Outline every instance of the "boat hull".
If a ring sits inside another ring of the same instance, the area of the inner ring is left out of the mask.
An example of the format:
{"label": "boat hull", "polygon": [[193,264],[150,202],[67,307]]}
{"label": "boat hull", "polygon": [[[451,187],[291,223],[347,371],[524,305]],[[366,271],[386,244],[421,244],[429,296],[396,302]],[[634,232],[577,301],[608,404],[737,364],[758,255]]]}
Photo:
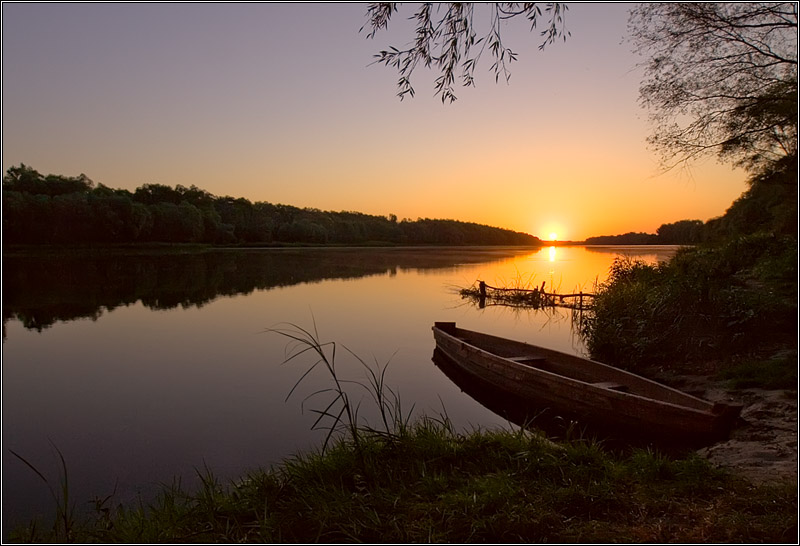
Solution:
{"label": "boat hull", "polygon": [[454,323],[436,323],[433,329],[437,349],[464,373],[500,392],[506,392],[554,416],[575,420],[603,433],[643,439],[666,445],[707,445],[727,437],[738,418],[741,405],[714,404],[622,370],[601,363],[523,343],[457,328]]}

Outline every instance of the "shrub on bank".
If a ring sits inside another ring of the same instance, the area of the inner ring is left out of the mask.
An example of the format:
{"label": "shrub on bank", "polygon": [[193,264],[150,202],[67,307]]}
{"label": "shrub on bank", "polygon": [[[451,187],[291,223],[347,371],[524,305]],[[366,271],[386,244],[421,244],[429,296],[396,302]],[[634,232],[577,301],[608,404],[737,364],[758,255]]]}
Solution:
{"label": "shrub on bank", "polygon": [[625,259],[615,261],[608,280],[599,289],[592,317],[582,325],[588,348],[593,358],[639,372],[663,369],[678,373],[704,373],[713,372],[744,355],[755,355],[795,343],[797,312],[797,239],[756,233],[721,245],[681,249],[671,261],[655,266]]}

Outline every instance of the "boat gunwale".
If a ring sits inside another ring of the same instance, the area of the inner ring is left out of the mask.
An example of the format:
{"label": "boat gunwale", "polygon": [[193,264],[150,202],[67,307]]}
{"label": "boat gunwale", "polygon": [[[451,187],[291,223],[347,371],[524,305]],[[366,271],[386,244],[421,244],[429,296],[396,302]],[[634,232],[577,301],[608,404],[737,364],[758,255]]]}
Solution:
{"label": "boat gunwale", "polygon": [[[603,395],[623,400],[630,399],[640,400],[652,405],[671,407],[684,412],[689,411],[705,417],[716,418],[718,414],[713,412],[714,403],[667,386],[624,370],[593,360],[580,357],[576,358],[590,362],[603,368],[613,369],[617,373],[621,373],[638,381],[642,381],[658,389],[675,394],[682,398],[702,404],[705,408],[698,408],[667,401],[640,394],[610,389],[585,381],[573,378],[566,375],[527,365],[496,354],[481,347],[460,338],[435,325],[434,329],[447,336],[455,342],[467,345],[474,350],[493,360],[498,360],[510,368],[523,370],[527,373],[535,373],[564,384],[579,383],[581,388],[590,387],[596,392]],[[495,338],[504,342],[509,342],[513,344],[528,345],[527,343],[498,337],[456,327],[457,330]],[[551,349],[541,348],[554,353],[560,353]],[[569,358],[573,355],[563,354]]]}

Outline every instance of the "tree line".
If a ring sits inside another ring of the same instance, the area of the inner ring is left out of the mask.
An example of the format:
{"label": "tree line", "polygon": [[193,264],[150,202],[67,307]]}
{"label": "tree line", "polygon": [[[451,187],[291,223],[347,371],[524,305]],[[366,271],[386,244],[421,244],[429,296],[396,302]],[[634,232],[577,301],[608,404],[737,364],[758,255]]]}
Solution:
{"label": "tree line", "polygon": [[31,167],[22,164],[8,169],[3,179],[3,243],[8,244],[139,243],[152,242],[226,244],[346,244],[537,245],[542,242],[532,235],[474,223],[436,219],[398,220],[395,215],[379,216],[349,211],[335,212],[263,202],[252,202],[244,198],[218,197],[194,186],[146,184],[133,191],[112,188],[95,183],[83,174],[76,177],[41,174]]}

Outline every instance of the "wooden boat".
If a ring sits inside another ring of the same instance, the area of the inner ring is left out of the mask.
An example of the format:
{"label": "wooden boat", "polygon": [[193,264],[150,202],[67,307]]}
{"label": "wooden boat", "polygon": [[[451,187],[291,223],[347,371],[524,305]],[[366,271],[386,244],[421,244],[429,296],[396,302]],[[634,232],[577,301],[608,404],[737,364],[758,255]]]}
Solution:
{"label": "wooden boat", "polygon": [[743,405],[731,403],[713,403],[606,364],[528,344],[459,328],[453,322],[436,322],[433,329],[437,349],[461,370],[495,390],[508,393],[567,418],[572,418],[603,431],[613,431],[623,436],[649,438],[659,443],[673,445],[707,445],[726,438],[738,420]]}

